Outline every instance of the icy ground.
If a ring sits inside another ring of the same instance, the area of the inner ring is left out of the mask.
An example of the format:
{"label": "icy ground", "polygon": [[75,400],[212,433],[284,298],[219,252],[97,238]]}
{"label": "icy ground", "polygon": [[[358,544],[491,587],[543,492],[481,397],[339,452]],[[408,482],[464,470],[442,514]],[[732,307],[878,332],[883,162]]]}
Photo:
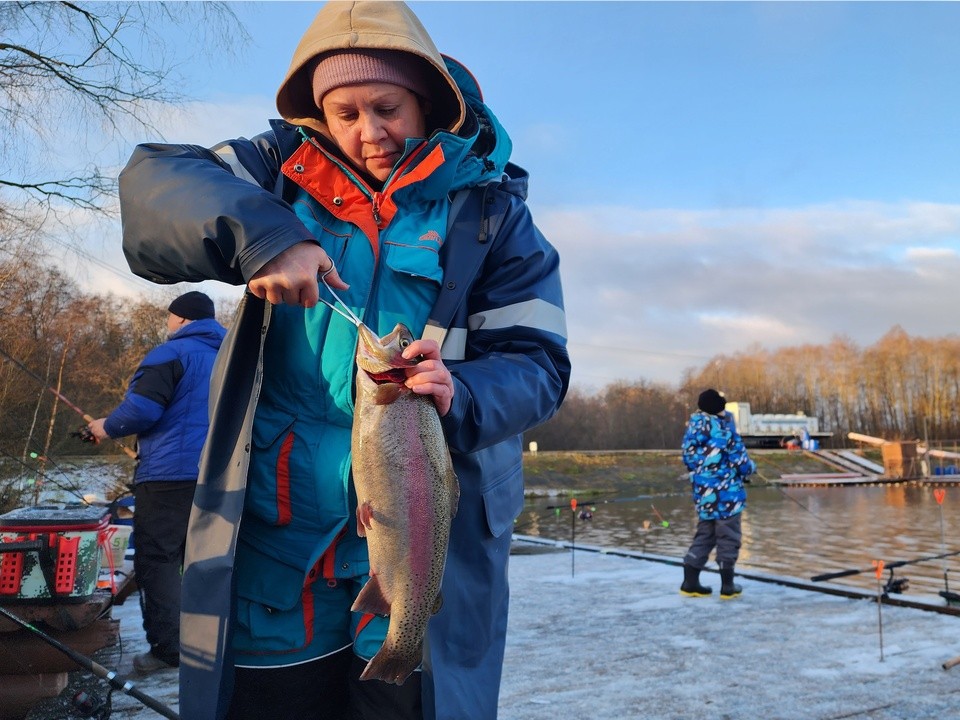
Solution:
{"label": "icy ground", "polygon": [[[941,663],[960,654],[960,617],[882,605],[883,661],[881,653],[877,604],[740,578],[744,595],[732,600],[682,598],[678,593],[681,571],[677,566],[578,550],[572,567],[570,550],[550,550],[519,542],[510,566],[512,589],[511,614],[500,706],[500,720],[948,720],[960,718],[960,666],[944,671]],[[136,595],[113,611],[121,623],[122,647],[112,649],[100,660],[125,675],[131,672],[132,655],[145,649]],[[143,693],[177,708],[177,672],[170,670],[145,678],[131,678]],[[113,693],[114,719],[160,717],[129,696]],[[717,590],[720,578],[707,572],[702,579]]]}

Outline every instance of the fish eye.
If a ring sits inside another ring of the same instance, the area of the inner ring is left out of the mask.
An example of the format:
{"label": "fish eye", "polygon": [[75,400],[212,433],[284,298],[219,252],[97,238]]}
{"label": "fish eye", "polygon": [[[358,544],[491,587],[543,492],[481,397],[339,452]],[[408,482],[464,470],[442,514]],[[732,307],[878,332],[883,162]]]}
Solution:
{"label": "fish eye", "polygon": [[404,348],[408,347],[411,343],[410,339],[405,338],[401,338],[399,342],[400,348]]}

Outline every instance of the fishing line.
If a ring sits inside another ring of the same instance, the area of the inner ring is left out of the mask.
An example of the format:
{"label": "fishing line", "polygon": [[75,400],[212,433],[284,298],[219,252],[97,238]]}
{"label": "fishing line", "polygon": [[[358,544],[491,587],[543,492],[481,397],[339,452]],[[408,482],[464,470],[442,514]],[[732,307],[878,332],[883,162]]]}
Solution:
{"label": "fishing line", "polygon": [[819,521],[829,527],[829,523],[819,516],[798,500],[790,495],[781,485],[773,483],[758,471],[754,473],[763,480],[769,486],[775,487],[780,492],[787,498],[795,503]]}
{"label": "fishing line", "polygon": [[[45,480],[49,481],[59,489],[74,495],[80,500],[85,502],[78,486],[68,486],[62,485],[56,481],[53,477],[45,476]],[[20,459],[0,449],[0,454],[29,470],[36,474],[38,468],[32,466]],[[57,471],[69,479],[69,475],[52,460],[49,456],[45,456],[51,463]],[[31,455],[36,455],[36,453],[31,453]]]}
{"label": "fishing line", "polygon": [[[52,465],[54,469],[62,475],[70,483],[70,476],[66,471],[49,453],[42,455],[34,449],[30,454],[31,458],[39,460],[41,457]],[[74,495],[84,502],[84,499],[80,491],[80,487],[76,485],[65,486],[60,484],[52,477],[45,475],[45,479],[60,489]],[[4,456],[36,474],[39,468],[30,465],[19,458],[1,449],[0,453]],[[13,417],[8,413],[3,413],[6,418]]]}
{"label": "fishing line", "polygon": [[[51,386],[47,385],[47,381],[32,371],[0,347],[0,355],[38,382],[47,390],[53,394],[63,402],[69,408],[79,414],[88,423],[92,422],[96,419],[71,402],[67,397]],[[134,459],[138,457],[137,453],[117,439],[111,438],[115,444],[122,448],[127,455]]]}

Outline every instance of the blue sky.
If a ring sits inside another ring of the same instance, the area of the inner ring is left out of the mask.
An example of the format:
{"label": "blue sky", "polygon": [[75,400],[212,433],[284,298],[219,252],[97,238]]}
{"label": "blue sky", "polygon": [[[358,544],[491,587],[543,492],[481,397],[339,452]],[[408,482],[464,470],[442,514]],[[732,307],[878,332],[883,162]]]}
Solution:
{"label": "blue sky", "polygon": [[[514,161],[531,171],[529,203],[542,230],[561,252],[575,385],[594,390],[619,379],[677,382],[683,371],[719,353],[826,342],[838,334],[868,346],[897,323],[913,335],[938,336],[955,333],[955,278],[960,277],[960,42],[960,3],[786,2],[412,2],[439,49],[471,67],[492,107],[514,140]],[[253,40],[238,56],[219,62],[184,60],[184,89],[195,101],[164,115],[163,132],[169,141],[206,144],[262,131],[293,48],[320,4],[276,2],[235,5]],[[116,292],[142,293],[143,284],[127,284]]]}

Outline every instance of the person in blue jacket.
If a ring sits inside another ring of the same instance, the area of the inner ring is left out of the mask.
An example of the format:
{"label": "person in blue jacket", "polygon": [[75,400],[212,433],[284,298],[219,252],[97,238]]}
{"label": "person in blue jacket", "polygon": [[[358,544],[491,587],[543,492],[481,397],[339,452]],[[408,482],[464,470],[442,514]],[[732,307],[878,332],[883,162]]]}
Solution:
{"label": "person in blue jacket", "polygon": [[700,584],[699,575],[714,548],[721,578],[720,598],[729,600],[742,592],[741,586],[733,582],[734,570],[741,545],[741,515],[746,503],[745,481],[757,469],[754,461],[749,458],[731,413],[725,410],[726,402],[723,394],[711,388],[699,394],[697,411],[690,416],[682,441],[682,460],[689,471],[693,498],[699,516],[695,536],[683,560],[684,579],[680,589],[682,596],[701,597],[712,594],[712,588]]}
{"label": "person in blue jacket", "polygon": [[134,667],[140,675],[179,665],[181,576],[188,522],[198,475],[200,454],[207,434],[209,385],[215,357],[227,331],[215,319],[214,303],[206,294],[192,290],[171,301],[167,321],[168,340],[148,353],[137,368],[121,404],[106,417],[91,421],[88,427],[97,440],[137,435],[138,461],[134,477],[136,551],[134,564],[146,637],[151,649],[134,657]]}
{"label": "person in blue jacket", "polygon": [[[507,572],[512,526],[523,505],[522,433],[553,416],[563,400],[571,375],[557,253],[536,227],[525,203],[528,174],[510,162],[511,142],[465,67],[440,53],[413,11],[400,2],[331,2],[323,6],[301,40],[276,96],[281,119],[255,138],[230,140],[214,146],[147,144],[138,147],[119,178],[125,254],[134,273],[159,283],[214,279],[247,287],[214,373],[211,424],[188,533],[181,624],[180,713],[187,720],[398,718],[413,720],[485,720],[496,718],[509,599]],[[389,618],[350,611],[370,572],[365,538],[358,537],[351,451],[357,328],[319,301],[335,302],[325,283],[362,322],[383,337],[402,321],[416,337],[403,354],[421,360],[405,373],[409,390],[433,398],[461,487],[442,582],[442,606],[429,620],[421,669],[399,686],[358,676],[382,642]]]}

